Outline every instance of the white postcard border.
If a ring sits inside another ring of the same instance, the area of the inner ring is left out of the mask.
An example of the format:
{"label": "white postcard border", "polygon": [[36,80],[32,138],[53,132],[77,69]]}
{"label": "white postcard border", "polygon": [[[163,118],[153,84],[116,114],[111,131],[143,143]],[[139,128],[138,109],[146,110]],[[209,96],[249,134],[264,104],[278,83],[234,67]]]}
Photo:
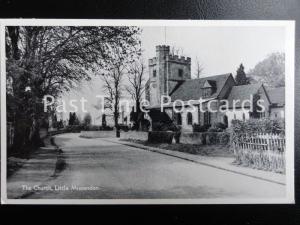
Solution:
{"label": "white postcard border", "polygon": [[[68,19],[0,19],[0,56],[1,62],[0,66],[1,72],[1,123],[2,127],[1,132],[1,203],[4,204],[290,204],[294,203],[294,110],[294,79],[295,73],[294,69],[295,45],[295,21],[253,20],[160,20],[122,20]],[[286,198],[281,198],[239,199],[235,198],[229,199],[96,199],[92,200],[84,199],[76,199],[72,200],[68,199],[7,199],[6,164],[6,90],[5,45],[5,26],[145,26],[180,26],[223,27],[239,27],[237,26],[249,27],[253,26],[258,27],[268,27],[273,26],[286,28],[285,51],[286,59],[285,63],[286,75],[285,73],[286,89],[285,99],[286,107],[285,113],[286,125],[286,164],[287,168],[286,175]]]}

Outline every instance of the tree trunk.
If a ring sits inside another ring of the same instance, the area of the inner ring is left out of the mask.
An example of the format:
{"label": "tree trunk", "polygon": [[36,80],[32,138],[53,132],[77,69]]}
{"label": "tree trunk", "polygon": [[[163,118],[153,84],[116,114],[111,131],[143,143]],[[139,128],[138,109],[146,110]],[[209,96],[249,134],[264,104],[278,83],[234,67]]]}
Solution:
{"label": "tree trunk", "polygon": [[36,116],[33,121],[32,125],[31,134],[30,138],[31,146],[36,147],[40,147],[44,146],[44,144],[40,136],[40,125],[39,121],[38,116]]}
{"label": "tree trunk", "polygon": [[138,99],[136,102],[136,116],[135,120],[136,130],[138,131],[140,128],[140,121],[139,119],[141,111],[140,108],[140,102]]}

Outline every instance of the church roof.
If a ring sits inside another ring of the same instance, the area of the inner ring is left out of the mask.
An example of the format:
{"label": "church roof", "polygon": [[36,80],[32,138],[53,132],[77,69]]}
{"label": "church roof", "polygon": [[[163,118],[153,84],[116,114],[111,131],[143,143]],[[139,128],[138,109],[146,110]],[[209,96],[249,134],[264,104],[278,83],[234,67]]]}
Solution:
{"label": "church roof", "polygon": [[185,101],[192,100],[197,100],[201,98],[205,98],[203,96],[205,87],[206,87],[210,86],[214,88],[214,92],[213,93],[209,98],[213,98],[218,97],[219,94],[228,78],[228,77],[232,75],[229,72],[228,74],[224,74],[212,76],[196,79],[190,79],[183,82],[176,90],[171,93],[171,97],[172,101],[179,100]]}
{"label": "church roof", "polygon": [[[251,96],[252,94],[252,96],[257,93],[260,88],[262,87],[262,83],[254,83],[256,84],[241,85],[237,86],[233,86],[229,95],[227,99],[229,104],[229,108],[232,108],[233,106],[233,100],[240,100],[234,105],[237,107],[241,107],[241,103],[246,100],[250,100]],[[245,102],[245,107],[249,106],[249,102]]]}
{"label": "church roof", "polygon": [[285,103],[285,87],[277,87],[279,88],[267,89],[267,91],[268,95],[272,104],[276,104],[278,106],[283,106]]}

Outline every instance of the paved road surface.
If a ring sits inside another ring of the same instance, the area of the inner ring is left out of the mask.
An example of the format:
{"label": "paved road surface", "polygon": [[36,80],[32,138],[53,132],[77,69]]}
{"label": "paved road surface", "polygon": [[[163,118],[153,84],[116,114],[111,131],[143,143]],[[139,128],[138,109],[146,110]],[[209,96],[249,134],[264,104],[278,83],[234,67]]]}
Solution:
{"label": "paved road surface", "polygon": [[[66,169],[61,172],[57,178],[51,181],[49,185],[54,189],[55,185],[61,189],[60,191],[40,191],[28,197],[31,198],[42,198],[53,199],[57,198],[74,199],[122,199],[133,198],[137,199],[144,198],[152,199],[163,198],[255,198],[284,197],[285,193],[285,186],[245,176],[179,159],[174,157],[139,149],[109,142],[102,139],[88,139],[80,138],[78,134],[63,134],[56,137],[56,143],[63,149],[67,164]],[[81,188],[91,188],[95,190],[71,190],[72,185]]]}

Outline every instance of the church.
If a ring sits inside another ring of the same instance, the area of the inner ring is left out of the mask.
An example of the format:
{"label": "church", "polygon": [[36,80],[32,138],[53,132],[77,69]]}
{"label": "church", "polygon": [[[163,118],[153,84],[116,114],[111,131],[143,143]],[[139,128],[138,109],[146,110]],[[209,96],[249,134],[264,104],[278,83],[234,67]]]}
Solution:
{"label": "church", "polygon": [[[238,86],[232,74],[230,73],[208,76],[197,79],[192,79],[191,74],[191,58],[170,54],[170,46],[160,45],[156,47],[156,56],[148,60],[149,70],[149,79],[146,84],[146,99],[150,102],[149,110],[161,110],[161,105],[163,105],[163,112],[177,125],[181,126],[183,131],[193,131],[193,124],[210,127],[216,123],[221,123],[229,127],[232,120],[236,119],[245,121],[254,116],[250,109],[250,105],[254,95],[263,100],[262,104],[265,110],[259,114],[259,118],[266,117],[275,118],[284,118],[284,88],[268,89],[261,83],[256,83]],[[174,110],[174,102],[179,99],[184,103],[179,106],[182,110],[179,112]],[[170,104],[165,104],[165,102],[161,102],[161,96],[169,96],[171,100]],[[196,110],[189,110],[191,101],[193,106]],[[228,102],[224,111],[224,99]],[[200,106],[199,99],[202,99],[201,111]],[[245,102],[245,104],[240,103]]]}

